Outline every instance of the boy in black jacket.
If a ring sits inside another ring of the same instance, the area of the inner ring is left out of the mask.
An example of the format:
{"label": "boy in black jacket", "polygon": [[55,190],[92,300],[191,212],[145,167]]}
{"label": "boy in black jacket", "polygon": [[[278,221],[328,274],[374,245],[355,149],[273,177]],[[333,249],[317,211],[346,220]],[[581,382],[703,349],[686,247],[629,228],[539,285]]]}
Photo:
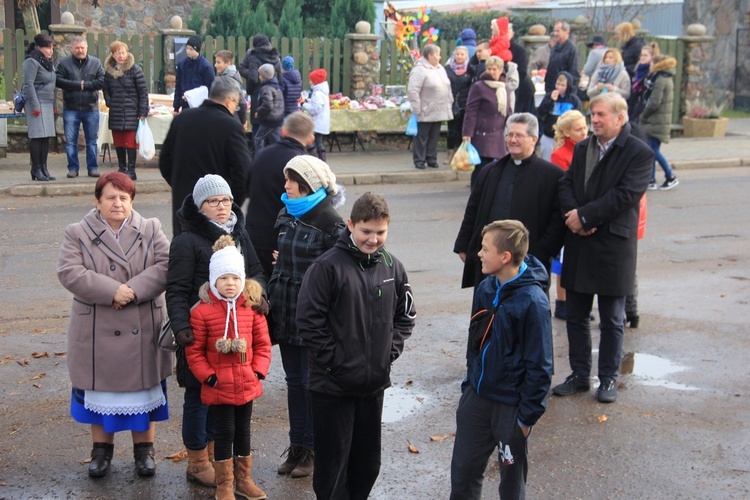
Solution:
{"label": "boy in black jacket", "polygon": [[296,319],[298,332],[310,351],[309,383],[314,437],[314,470],[313,485],[317,498],[333,498],[366,499],[379,475],[381,459],[381,421],[384,391],[390,384],[390,366],[402,353],[405,340],[411,335],[416,315],[411,288],[403,265],[384,248],[389,224],[388,207],[383,197],[367,192],[355,202],[345,231],[335,246],[316,260],[305,274],[299,294]]}
{"label": "boy in black jacket", "polygon": [[267,145],[279,142],[281,138],[280,131],[284,115],[284,98],[275,75],[274,65],[264,64],[259,68],[260,86],[256,94],[252,96],[253,101],[257,99],[258,103],[255,115],[259,122],[259,127],[253,138],[256,153]]}
{"label": "boy in black jacket", "polygon": [[525,498],[525,488],[528,469],[527,454],[528,438],[532,427],[545,411],[547,394],[552,378],[553,362],[550,306],[545,291],[548,280],[547,271],[540,261],[528,254],[529,232],[518,220],[499,220],[484,227],[480,257],[483,274],[490,275],[477,287],[467,349],[467,375],[462,384],[462,393],[456,415],[457,428],[451,465],[451,499],[481,499],[483,477],[489,457],[498,448],[500,464],[500,478],[499,493],[502,500]]}

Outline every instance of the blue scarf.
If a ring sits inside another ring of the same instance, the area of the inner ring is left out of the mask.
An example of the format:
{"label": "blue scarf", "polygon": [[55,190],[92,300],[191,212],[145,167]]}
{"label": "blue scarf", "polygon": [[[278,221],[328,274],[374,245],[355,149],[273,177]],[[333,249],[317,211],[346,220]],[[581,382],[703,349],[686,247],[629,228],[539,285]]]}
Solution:
{"label": "blue scarf", "polygon": [[281,195],[281,200],[285,205],[288,213],[296,219],[298,219],[304,215],[320,203],[327,195],[326,188],[321,188],[314,193],[301,198],[291,199],[288,196],[286,192]]}

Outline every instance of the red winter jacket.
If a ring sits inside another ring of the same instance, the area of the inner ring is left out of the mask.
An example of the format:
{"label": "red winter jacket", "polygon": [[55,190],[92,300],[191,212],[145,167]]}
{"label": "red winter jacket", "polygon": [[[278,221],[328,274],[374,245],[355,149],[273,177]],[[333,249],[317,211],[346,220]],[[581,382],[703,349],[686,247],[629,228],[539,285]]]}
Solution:
{"label": "red winter jacket", "polygon": [[[201,301],[191,312],[191,324],[196,342],[186,347],[186,355],[190,369],[198,380],[202,382],[201,397],[202,403],[208,405],[228,404],[238,406],[246,403],[260,396],[263,391],[261,380],[267,375],[271,359],[271,345],[266,318],[249,307],[245,307],[246,298],[242,294],[237,301],[237,319],[239,335],[247,341],[246,361],[241,363],[241,353],[219,353],[216,349],[216,340],[223,338],[227,314],[227,301],[218,300],[205,284],[200,293]],[[234,339],[234,315],[231,313],[227,338]],[[218,380],[214,388],[204,382],[215,374]]]}

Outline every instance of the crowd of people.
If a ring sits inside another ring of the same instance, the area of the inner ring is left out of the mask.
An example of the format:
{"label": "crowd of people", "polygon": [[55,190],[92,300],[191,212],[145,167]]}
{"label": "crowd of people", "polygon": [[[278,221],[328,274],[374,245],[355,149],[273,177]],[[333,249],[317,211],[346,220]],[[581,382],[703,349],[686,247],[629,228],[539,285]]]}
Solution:
{"label": "crowd of people", "polygon": [[[400,356],[416,322],[414,299],[404,266],[385,248],[391,216],[385,199],[369,192],[357,199],[346,221],[338,212],[345,195],[328,164],[322,138],[331,130],[326,71],[311,71],[309,100],[293,99],[303,88],[292,57],[281,59],[265,35],[258,35],[237,69],[231,51],[216,53],[214,69],[200,54],[201,38],[189,38],[187,63],[178,72],[175,114],[159,158],[159,170],[172,189],[173,238],[170,244],[158,220],[141,217],[135,210],[135,130],[149,110],[143,74],[123,42],[114,42],[104,65],[86,53],[85,39],[74,38],[71,56],[53,67],[51,38],[38,34],[24,65],[29,98],[32,178],[49,180],[44,146],[52,103],[43,87],[56,80],[66,96],[66,136],[72,138],[84,124],[88,174],[96,179],[93,210],[66,228],[58,263],[59,282],[74,295],[68,337],[72,419],[91,426],[92,451],[87,473],[93,478],[106,476],[113,458],[115,432],[131,431],[136,472],[141,476],[155,475],[154,446],[155,424],[169,418],[166,378],[172,374],[172,354],[160,349],[156,339],[168,319],[175,342],[177,383],[183,388],[182,437],[188,458],[186,479],[216,490],[216,499],[267,497],[252,479],[251,410],[271,366],[271,345],[278,344],[287,387],[289,442],[276,472],[296,478],[312,475],[317,498],[367,498],[378,476],[381,462],[381,414],[392,363]],[[600,330],[597,401],[614,403],[625,326],[638,327],[635,269],[638,239],[643,236],[646,190],[655,188],[655,161],[665,170],[664,190],[678,182],[658,148],[669,140],[675,61],[636,39],[626,22],[616,30],[622,50],[605,46],[597,35],[592,42],[593,69],[580,71],[578,49],[570,40],[568,23],[556,23],[546,66],[545,95],[537,110],[527,86],[542,57],[521,58],[507,18],[494,20],[492,40],[481,40],[468,28],[445,67],[437,45],[426,45],[409,79],[408,97],[419,124],[413,155],[415,168],[437,167],[437,144],[442,122],[449,122],[449,153],[470,141],[481,155],[454,248],[465,265],[461,286],[474,288],[467,351],[467,371],[456,415],[450,498],[480,498],[484,468],[496,447],[500,451],[500,498],[524,498],[528,470],[527,449],[532,428],[545,411],[548,392],[561,397],[590,390],[592,364],[591,311],[597,295]],[[88,148],[97,90],[103,89],[118,156],[119,171],[100,174]],[[571,374],[560,384],[551,388],[553,358],[549,293],[551,273],[559,274],[554,316],[566,320]],[[193,110],[183,95],[204,84],[209,97]],[[69,176],[78,174],[77,146],[68,148]],[[242,118],[244,95],[238,71],[254,99]],[[253,129],[254,152],[247,146],[247,121]],[[591,137],[580,96],[587,98]],[[241,207],[249,197],[247,219]],[[583,94],[578,84],[590,78]]]}

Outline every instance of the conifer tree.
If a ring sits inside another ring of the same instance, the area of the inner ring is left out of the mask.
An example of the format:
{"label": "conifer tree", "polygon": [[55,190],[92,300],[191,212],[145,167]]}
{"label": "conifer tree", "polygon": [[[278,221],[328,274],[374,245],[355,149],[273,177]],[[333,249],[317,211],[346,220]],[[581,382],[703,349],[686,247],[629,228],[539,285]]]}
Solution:
{"label": "conifer tree", "polygon": [[302,4],[302,0],[286,0],[281,15],[279,22],[279,34],[281,37],[296,38],[303,38]]}

